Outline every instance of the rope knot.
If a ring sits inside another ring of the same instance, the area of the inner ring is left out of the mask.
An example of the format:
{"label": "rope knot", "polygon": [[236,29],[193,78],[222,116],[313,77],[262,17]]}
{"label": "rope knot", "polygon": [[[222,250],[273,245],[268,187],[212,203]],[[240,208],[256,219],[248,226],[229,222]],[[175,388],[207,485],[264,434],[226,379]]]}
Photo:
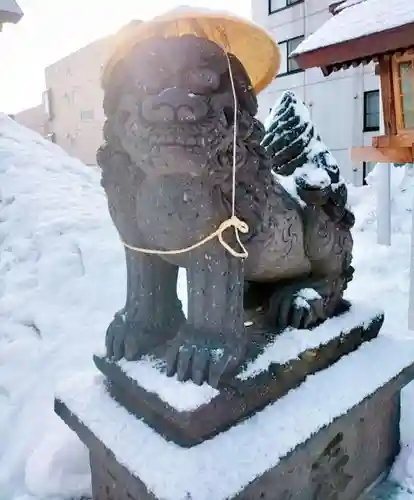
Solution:
{"label": "rope knot", "polygon": [[221,223],[218,229],[220,233],[224,232],[227,228],[234,227],[235,231],[239,231],[244,234],[247,234],[249,230],[247,223],[238,218],[236,215],[232,215],[229,219],[226,220]]}
{"label": "rope knot", "polygon": [[[240,219],[236,215],[232,215],[230,218],[221,223],[216,233],[220,243],[227,251],[235,257],[242,258],[248,258],[248,252],[243,244],[240,239],[239,233],[247,234],[249,230],[248,224]],[[224,241],[223,236],[223,232],[231,227],[234,227],[237,242],[242,250],[241,252],[236,251],[229,245]]]}

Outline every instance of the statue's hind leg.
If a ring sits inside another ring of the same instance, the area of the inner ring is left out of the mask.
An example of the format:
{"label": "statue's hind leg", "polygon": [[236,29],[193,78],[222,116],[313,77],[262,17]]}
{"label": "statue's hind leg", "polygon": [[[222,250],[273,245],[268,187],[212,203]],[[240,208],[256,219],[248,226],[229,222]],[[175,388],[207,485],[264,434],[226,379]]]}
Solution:
{"label": "statue's hind leg", "polygon": [[[336,314],[344,305],[343,295],[353,275],[352,258],[353,239],[347,222],[334,222],[323,210],[314,207],[305,210],[305,252],[311,264],[311,274],[309,288],[315,291],[315,298],[319,303],[320,314],[318,320],[329,318]],[[315,281],[312,287],[311,281]]]}
{"label": "statue's hind leg", "polygon": [[344,310],[349,306],[342,296],[353,274],[352,262],[352,237],[347,224],[334,223],[326,213],[319,209],[312,207],[306,210],[305,217],[305,231],[304,238],[306,255],[311,264],[311,271],[308,276],[294,280],[290,283],[276,283],[267,304],[265,321],[274,327],[281,329],[291,326],[298,328],[309,328]]}
{"label": "statue's hind leg", "polygon": [[295,281],[290,284],[276,285],[269,299],[264,316],[265,323],[269,326],[281,330],[289,326],[296,328],[310,328],[324,320],[348,309],[349,305],[343,298],[343,293],[352,274],[352,268],[348,268],[349,276],[345,274],[336,277],[330,276],[321,278],[311,275],[307,278]]}

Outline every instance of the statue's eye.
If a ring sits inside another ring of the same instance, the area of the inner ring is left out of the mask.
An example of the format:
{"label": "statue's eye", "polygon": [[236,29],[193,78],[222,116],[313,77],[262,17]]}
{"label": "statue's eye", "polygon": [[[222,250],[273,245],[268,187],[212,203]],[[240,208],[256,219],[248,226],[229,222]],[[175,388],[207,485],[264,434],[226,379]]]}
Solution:
{"label": "statue's eye", "polygon": [[188,89],[196,94],[206,94],[211,92],[215,90],[219,87],[220,83],[220,79],[218,74],[212,70],[205,68],[200,68],[198,69],[188,70],[185,74],[184,78],[186,82],[184,82]]}
{"label": "statue's eye", "polygon": [[161,89],[163,85],[169,74],[165,67],[156,62],[150,59],[141,61],[140,65],[133,69],[134,73],[133,77],[134,77],[136,87],[143,88],[147,92],[152,93],[157,91]]}

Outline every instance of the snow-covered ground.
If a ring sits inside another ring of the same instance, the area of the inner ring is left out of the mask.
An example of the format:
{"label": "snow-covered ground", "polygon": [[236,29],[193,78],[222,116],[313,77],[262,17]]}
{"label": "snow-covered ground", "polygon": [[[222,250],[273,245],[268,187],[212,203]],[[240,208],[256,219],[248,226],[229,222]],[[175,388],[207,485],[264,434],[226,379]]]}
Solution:
{"label": "snow-covered ground", "polygon": [[[89,493],[89,467],[87,453],[75,436],[53,413],[54,390],[59,381],[91,366],[91,353],[102,348],[105,329],[114,311],[121,306],[124,298],[124,269],[123,250],[109,217],[97,170],[70,157],[59,148],[20,126],[5,116],[0,115],[0,467],[0,500],[38,500],[65,499]],[[391,248],[376,246],[375,190],[373,185],[351,189],[350,201],[357,215],[357,224],[354,232],[356,276],[349,289],[349,298],[366,300],[370,296],[374,305],[386,309],[386,322],[383,328],[402,341],[414,337],[407,329],[408,290],[411,218],[414,190],[414,177],[407,176],[404,168],[393,170],[393,243]],[[414,387],[408,387],[404,392],[402,427],[402,440],[406,446],[393,476],[406,488],[414,489],[414,404]],[[350,374],[349,383],[359,383]],[[375,185],[375,171],[370,180]]]}

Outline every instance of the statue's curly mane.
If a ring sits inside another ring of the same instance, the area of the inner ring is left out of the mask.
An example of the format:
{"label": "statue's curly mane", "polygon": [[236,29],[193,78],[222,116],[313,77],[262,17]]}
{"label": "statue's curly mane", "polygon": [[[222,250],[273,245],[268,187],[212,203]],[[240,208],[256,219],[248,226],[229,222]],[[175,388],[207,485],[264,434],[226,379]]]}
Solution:
{"label": "statue's curly mane", "polygon": [[[265,133],[263,124],[255,118],[257,110],[257,99],[248,76],[242,64],[233,54],[229,54],[238,104],[237,122],[236,177],[236,196],[242,212],[249,212],[248,218],[255,221],[260,219],[263,208],[266,204],[267,196],[265,186],[270,187],[274,182],[271,173],[271,161],[261,143]],[[132,108],[138,106],[141,96],[133,79],[131,69],[137,64],[133,51],[114,67],[111,75],[104,87],[104,110],[106,117],[104,128],[104,143],[98,151],[97,160],[102,169],[102,185],[108,184],[116,173],[117,180],[122,178],[125,183],[122,187],[129,199],[135,199],[137,186],[144,177],[145,164],[152,161],[152,154],[146,155],[138,147],[137,154],[130,155],[123,145],[123,131],[118,127],[125,113],[125,102],[129,103]],[[203,152],[208,158],[207,164],[209,185],[220,188],[224,201],[230,205],[232,181],[233,143],[233,124],[234,110],[230,107],[214,107],[214,100],[222,97],[214,92],[209,98],[212,103],[211,113],[215,114],[215,121],[204,129],[203,137],[215,137],[215,141],[211,140]],[[223,80],[227,86],[224,91],[227,95],[227,102],[232,103],[233,98],[228,71],[223,76]],[[138,121],[137,136],[147,138],[149,133],[147,124]],[[124,175],[119,175],[119,169],[125,170]],[[191,125],[187,125],[187,134],[191,129]]]}

